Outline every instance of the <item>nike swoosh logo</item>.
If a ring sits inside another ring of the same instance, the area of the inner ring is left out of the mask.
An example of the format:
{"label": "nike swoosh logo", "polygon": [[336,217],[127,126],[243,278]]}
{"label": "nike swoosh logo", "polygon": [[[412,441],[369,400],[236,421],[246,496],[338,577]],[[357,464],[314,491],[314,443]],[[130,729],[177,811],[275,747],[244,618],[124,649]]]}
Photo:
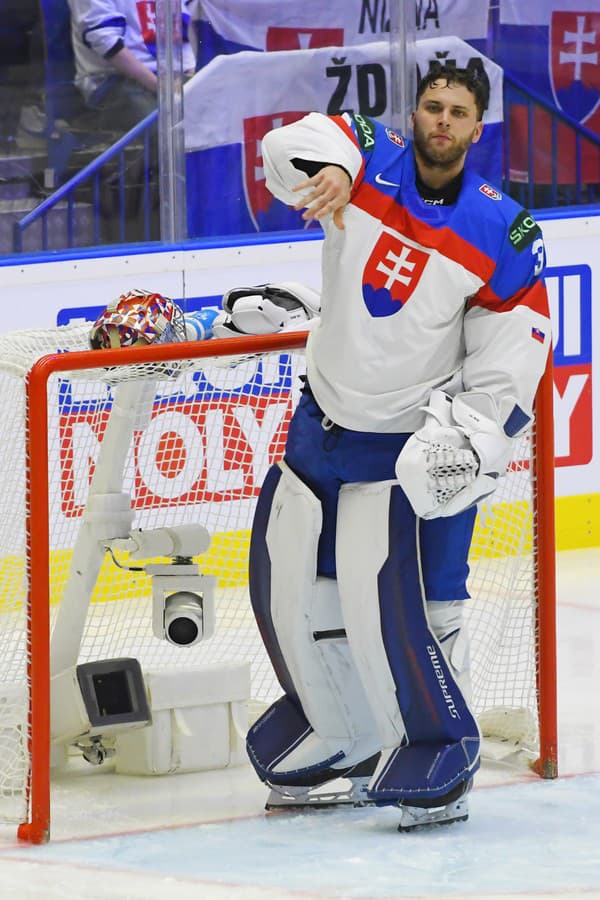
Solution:
{"label": "nike swoosh logo", "polygon": [[386,180],[381,177],[381,173],[378,173],[375,177],[376,183],[387,186],[399,187],[402,186],[398,183],[391,182]]}

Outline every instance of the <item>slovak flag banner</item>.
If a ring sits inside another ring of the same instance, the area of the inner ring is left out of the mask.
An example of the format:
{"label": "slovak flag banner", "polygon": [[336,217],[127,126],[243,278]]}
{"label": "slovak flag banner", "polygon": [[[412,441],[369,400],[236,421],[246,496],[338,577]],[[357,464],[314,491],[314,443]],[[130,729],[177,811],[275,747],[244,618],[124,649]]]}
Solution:
{"label": "slovak flag banner", "polygon": [[[500,23],[496,43],[495,60],[558,110],[577,121],[596,134],[600,134],[600,6],[598,0],[502,0],[500,7]],[[515,180],[522,180],[517,173],[527,169],[528,143],[533,147],[535,181],[540,184],[551,184],[554,178],[561,184],[575,184],[579,164],[574,137],[559,125],[557,171],[552,171],[552,123],[549,114],[538,108],[534,114],[534,139],[528,140],[527,110],[523,104],[519,113],[515,103],[511,110],[511,132],[521,138],[511,140],[511,166]],[[581,156],[581,175],[584,183],[596,184],[600,179],[600,167],[596,149],[583,141]]]}
{"label": "slovak flag banner", "polygon": [[[252,50],[269,52],[287,50],[314,49],[330,46],[348,46],[390,39],[390,7],[395,0],[329,0],[325,3],[321,0],[243,0],[202,0],[194,24],[198,46],[199,68],[217,55]],[[436,2],[416,2],[416,19],[417,35],[421,38],[459,36],[463,39],[482,41],[487,37],[489,0],[436,0]]]}
{"label": "slovak flag banner", "polygon": [[557,106],[579,121],[585,122],[600,106],[600,8],[595,12],[584,12],[553,10],[550,28],[550,71],[554,98]]}
{"label": "slovak flag banner", "polygon": [[[361,45],[259,53],[249,51],[217,56],[185,85],[185,119],[186,181],[188,201],[188,233],[191,237],[306,228],[300,214],[274,199],[266,187],[261,154],[261,140],[268,130],[293,122],[312,111],[336,115],[357,111],[391,126],[391,93],[390,46],[387,40]],[[494,184],[500,183],[502,162],[502,70],[457,37],[417,41],[417,63],[421,72],[426,72],[434,60],[450,56],[461,67],[473,59],[483,67],[490,84],[490,105],[486,114],[482,139],[470,149],[466,163]]]}

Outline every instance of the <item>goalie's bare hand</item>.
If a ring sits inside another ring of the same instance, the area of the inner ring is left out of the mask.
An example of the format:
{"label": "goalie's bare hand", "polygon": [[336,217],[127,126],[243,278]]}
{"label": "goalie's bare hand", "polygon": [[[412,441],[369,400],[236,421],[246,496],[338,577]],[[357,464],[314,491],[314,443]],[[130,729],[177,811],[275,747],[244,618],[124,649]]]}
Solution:
{"label": "goalie's bare hand", "polygon": [[329,165],[324,167],[315,175],[293,188],[294,192],[310,190],[293,208],[299,210],[306,207],[302,217],[306,221],[319,220],[327,215],[333,214],[333,221],[338,229],[344,230],[343,211],[351,198],[351,179],[347,172],[338,165]]}

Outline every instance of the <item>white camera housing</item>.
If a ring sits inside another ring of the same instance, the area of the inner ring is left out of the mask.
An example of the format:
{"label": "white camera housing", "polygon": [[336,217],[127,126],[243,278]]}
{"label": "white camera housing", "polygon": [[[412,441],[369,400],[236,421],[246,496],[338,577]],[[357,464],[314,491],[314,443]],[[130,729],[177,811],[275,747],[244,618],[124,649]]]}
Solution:
{"label": "white camera housing", "polygon": [[141,667],[137,659],[124,657],[111,659],[97,660],[68,668],[51,677],[51,737],[53,742],[66,744],[78,738],[109,736],[120,730],[148,725],[151,719]]}
{"label": "white camera housing", "polygon": [[197,565],[191,564],[174,564],[151,564],[145,567],[145,571],[152,577],[153,611],[153,632],[155,636],[177,646],[185,647],[193,646],[214,634],[216,621],[215,598],[216,577],[199,574]]}
{"label": "white camera housing", "polygon": [[211,540],[209,532],[204,526],[197,524],[183,525],[146,530],[136,529],[130,531],[128,538],[114,539],[108,542],[111,548],[124,550],[129,552],[132,559],[145,559],[158,557],[189,558],[202,554],[209,549]]}

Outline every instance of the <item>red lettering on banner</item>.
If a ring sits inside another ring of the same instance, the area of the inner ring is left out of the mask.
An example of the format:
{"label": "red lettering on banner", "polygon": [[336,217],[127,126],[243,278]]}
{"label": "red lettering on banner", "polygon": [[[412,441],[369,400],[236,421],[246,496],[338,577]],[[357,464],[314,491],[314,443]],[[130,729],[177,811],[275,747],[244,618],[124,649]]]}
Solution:
{"label": "red lettering on banner", "polygon": [[[89,416],[84,413],[61,415],[59,419],[61,511],[68,518],[80,516],[84,508],[88,490],[95,468],[95,463],[99,441],[108,421],[108,411],[99,416],[94,416],[94,427],[90,425]],[[90,449],[89,430],[93,430],[96,441],[95,446]]]}
{"label": "red lettering on banner", "polygon": [[[290,393],[284,392],[278,395],[237,397],[202,401],[196,400],[157,406],[147,428],[134,436],[132,503],[134,509],[234,501],[257,496],[268,467],[282,458],[292,409]],[[108,411],[101,416],[84,411],[60,416],[61,510],[67,518],[80,516],[84,508],[100,445],[109,415]]]}
{"label": "red lettering on banner", "polygon": [[[574,365],[570,366],[555,366],[553,371],[554,391],[554,439],[555,467],[586,465],[591,462],[593,453],[592,414],[592,386],[591,367],[587,365]],[[529,455],[526,451],[524,458],[511,462],[508,467],[508,471],[518,471],[529,468]],[[530,434],[525,434],[525,441],[530,442]]]}
{"label": "red lettering on banner", "polygon": [[570,466],[585,465],[591,462],[593,454],[593,445],[592,424],[593,420],[592,403],[592,379],[591,366],[587,364],[555,367],[554,372],[555,466]]}
{"label": "red lettering on banner", "polygon": [[266,52],[288,50],[311,49],[330,47],[344,47],[344,28],[300,28],[271,26],[267,29],[266,40]]}

